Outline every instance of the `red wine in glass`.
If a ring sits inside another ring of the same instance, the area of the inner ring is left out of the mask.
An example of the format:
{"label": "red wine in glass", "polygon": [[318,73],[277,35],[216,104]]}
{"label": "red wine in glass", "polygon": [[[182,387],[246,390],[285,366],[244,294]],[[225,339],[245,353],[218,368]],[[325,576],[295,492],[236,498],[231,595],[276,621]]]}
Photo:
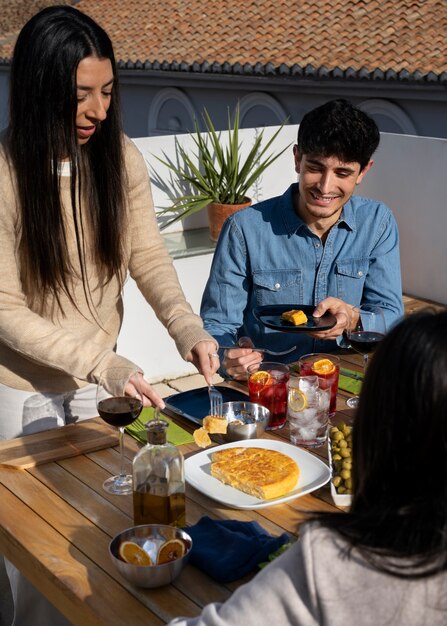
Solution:
{"label": "red wine in glass", "polygon": [[[386,330],[386,325],[383,310],[378,306],[370,304],[366,304],[354,308],[353,311],[357,317],[356,327],[347,331],[346,336],[349,341],[351,347],[357,352],[363,355],[363,366],[365,372],[368,361],[368,355],[372,353],[378,344],[384,337]],[[346,402],[350,408],[357,408],[359,403],[359,396],[355,396],[350,398]]]}
{"label": "red wine in glass", "polygon": [[361,354],[369,354],[373,352],[377,345],[384,337],[384,333],[377,332],[371,331],[361,331],[350,332],[349,339],[352,348]]}
{"label": "red wine in glass", "polygon": [[140,399],[128,397],[124,396],[125,397],[112,397],[101,400],[98,404],[97,408],[100,415],[103,420],[112,426],[117,427],[125,427],[132,423],[138,416],[142,409],[142,403]]}
{"label": "red wine in glass", "polygon": [[[124,366],[107,368],[101,374],[97,389],[97,410],[102,419],[107,423],[117,428],[119,433],[120,463],[120,471],[118,475],[108,478],[103,484],[104,490],[115,495],[126,495],[132,493],[132,476],[124,471],[126,462],[123,444],[124,428],[135,420],[141,412],[143,405],[143,396],[141,392],[139,378],[140,374],[133,368]],[[131,381],[130,389],[134,388],[131,396],[126,394],[129,388],[129,381]]]}

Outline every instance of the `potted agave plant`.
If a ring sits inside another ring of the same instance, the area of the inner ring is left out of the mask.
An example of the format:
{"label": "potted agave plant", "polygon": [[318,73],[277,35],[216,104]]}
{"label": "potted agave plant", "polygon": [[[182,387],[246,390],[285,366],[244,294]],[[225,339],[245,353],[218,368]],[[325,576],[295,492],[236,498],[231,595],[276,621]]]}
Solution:
{"label": "potted agave plant", "polygon": [[174,186],[176,190],[187,189],[185,193],[180,192],[173,198],[173,205],[160,211],[158,215],[174,212],[175,216],[162,225],[161,229],[207,207],[211,240],[217,241],[222,225],[228,215],[251,204],[251,200],[247,195],[248,191],[270,164],[274,162],[289,146],[273,154],[268,154],[269,149],[284,125],[284,123],[262,147],[264,130],[257,135],[247,157],[243,161],[240,154],[239,125],[239,106],[235,109],[233,125],[228,112],[228,142],[222,146],[220,134],[216,130],[206,108],[203,115],[206,132],[201,133],[195,120],[195,133],[191,135],[195,145],[196,153],[191,155],[176,139],[176,161],[158,159],[170,169],[176,179]]}

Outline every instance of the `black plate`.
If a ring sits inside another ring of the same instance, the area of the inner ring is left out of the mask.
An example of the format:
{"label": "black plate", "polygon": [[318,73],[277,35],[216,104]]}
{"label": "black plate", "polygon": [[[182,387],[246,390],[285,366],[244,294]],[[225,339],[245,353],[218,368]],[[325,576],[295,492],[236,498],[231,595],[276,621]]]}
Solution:
{"label": "black plate", "polygon": [[[168,415],[171,411],[174,415],[179,415],[195,423],[201,425],[204,417],[210,413],[210,404],[208,392],[208,386],[174,394],[164,399],[166,406],[166,412]],[[227,387],[216,385],[215,386],[222,394],[223,398],[223,402],[240,401],[248,401],[248,395],[234,389]]]}
{"label": "black plate", "polygon": [[[292,333],[329,330],[336,325],[337,321],[334,315],[328,312],[318,318],[314,318],[312,314],[316,307],[311,305],[289,304],[282,304],[280,305],[267,305],[258,307],[253,310],[253,313],[258,322],[271,329],[284,332]],[[308,321],[304,324],[297,326],[285,321],[281,320],[281,314],[292,309],[300,309],[307,315]]]}

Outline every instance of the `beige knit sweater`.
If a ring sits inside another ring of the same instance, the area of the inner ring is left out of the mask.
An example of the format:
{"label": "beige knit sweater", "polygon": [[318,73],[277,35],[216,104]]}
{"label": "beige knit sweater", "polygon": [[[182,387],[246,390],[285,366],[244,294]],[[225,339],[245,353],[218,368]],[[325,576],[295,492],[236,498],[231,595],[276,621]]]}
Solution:
{"label": "beige knit sweater", "polygon": [[[130,364],[127,360],[114,352],[123,316],[122,295],[117,278],[107,283],[99,274],[93,261],[91,233],[85,232],[88,280],[97,319],[90,312],[85,299],[79,268],[71,211],[69,176],[61,178],[61,196],[66,219],[69,253],[76,272],[72,282],[72,293],[80,311],[74,308],[65,294],[59,294],[65,317],[52,296],[43,303],[31,302],[23,293],[17,252],[20,221],[9,169],[2,148],[0,154],[0,252],[2,263],[2,276],[0,280],[0,382],[18,390],[60,392],[73,390],[90,382],[96,382],[103,368]],[[147,169],[141,154],[133,143],[125,138],[125,161],[129,179],[128,200],[128,230],[125,240],[125,268],[135,280],[140,290],[174,340],[180,353],[184,357],[198,341],[213,339],[203,330],[201,318],[194,314],[186,301],[171,260],[159,232],[154,211]]]}

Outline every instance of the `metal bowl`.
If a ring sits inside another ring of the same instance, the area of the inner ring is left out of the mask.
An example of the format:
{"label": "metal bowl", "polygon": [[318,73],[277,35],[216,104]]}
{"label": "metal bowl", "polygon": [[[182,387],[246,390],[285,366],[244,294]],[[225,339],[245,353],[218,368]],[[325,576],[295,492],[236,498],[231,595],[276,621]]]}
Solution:
{"label": "metal bowl", "polygon": [[[109,545],[109,550],[112,561],[122,576],[132,584],[140,587],[153,588],[169,584],[179,575],[189,558],[192,546],[192,539],[187,533],[180,529],[165,525],[150,524],[136,526],[126,529],[114,537]],[[127,541],[133,541],[148,551],[153,561],[156,561],[156,553],[161,545],[171,539],[180,539],[185,543],[186,549],[184,556],[168,563],[159,565],[143,566],[135,565],[124,562],[119,556],[119,549],[122,542]]]}
{"label": "metal bowl", "polygon": [[258,438],[262,436],[270,420],[270,411],[266,408],[258,404],[245,401],[234,401],[223,403],[222,415],[228,420],[227,432],[223,437],[225,441],[230,442],[241,440]]}

